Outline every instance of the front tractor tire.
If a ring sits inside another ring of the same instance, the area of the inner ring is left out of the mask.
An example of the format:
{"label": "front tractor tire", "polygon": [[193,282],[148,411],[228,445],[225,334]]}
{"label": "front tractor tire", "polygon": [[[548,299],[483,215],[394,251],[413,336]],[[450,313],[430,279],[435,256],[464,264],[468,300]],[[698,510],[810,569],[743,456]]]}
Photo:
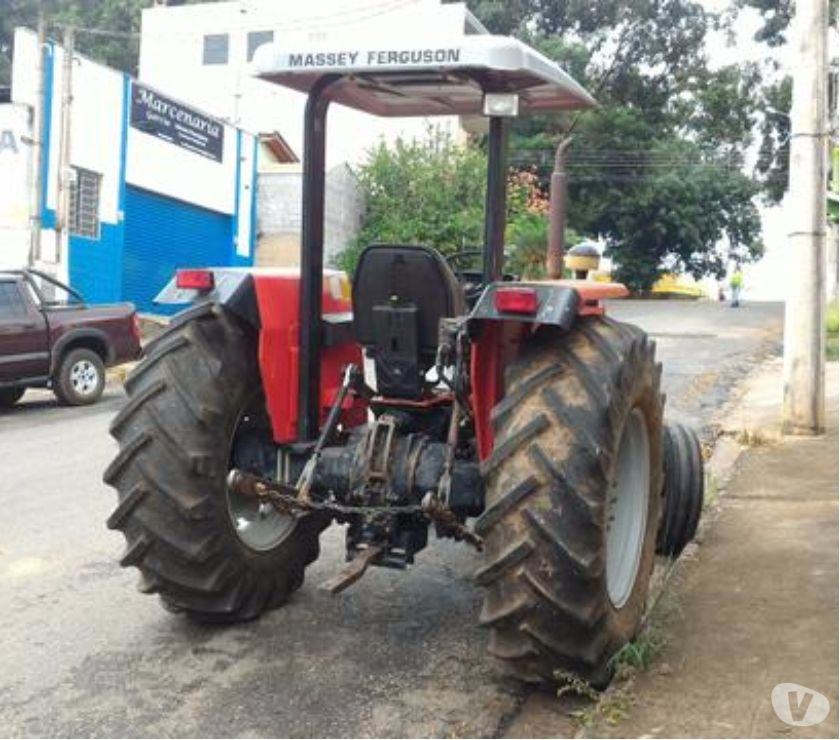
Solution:
{"label": "front tractor tire", "polygon": [[226,475],[234,465],[265,475],[273,451],[258,371],[255,333],[218,304],[203,304],[178,315],[164,334],[147,347],[146,357],[126,380],[127,402],[109,428],[120,448],[103,478],[118,491],[119,502],[106,525],[123,533],[128,543],[119,564],[140,569],[139,591],[159,594],[165,608],[204,621],[229,622],[253,619],[266,610],[280,606],[303,582],[304,568],[319,556],[319,534],[329,521],[319,516],[288,517],[260,509],[259,502],[235,500],[226,490]]}
{"label": "front tractor tire", "polygon": [[661,366],[654,361],[654,345],[639,328],[602,317],[581,318],[569,334],[546,326],[532,337],[519,359],[506,370],[505,395],[493,410],[494,450],[483,465],[488,506],[474,527],[485,539],[484,561],[475,578],[486,589],[480,623],[490,629],[489,651],[503,662],[511,674],[531,683],[554,683],[559,672],[577,674],[599,688],[609,683],[613,653],[637,634],[641,623],[654,558],[662,481],[662,426],[663,398],[659,393]]}

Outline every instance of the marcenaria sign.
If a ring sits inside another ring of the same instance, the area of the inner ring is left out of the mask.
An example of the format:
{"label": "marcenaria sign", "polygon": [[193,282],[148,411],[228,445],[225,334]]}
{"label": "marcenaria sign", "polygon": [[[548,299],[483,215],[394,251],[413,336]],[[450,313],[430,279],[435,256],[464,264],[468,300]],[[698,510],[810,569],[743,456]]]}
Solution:
{"label": "marcenaria sign", "polygon": [[214,160],[218,162],[222,162],[224,128],[220,122],[196,110],[171,99],[135,81],[132,85],[130,123],[132,127],[200,155]]}

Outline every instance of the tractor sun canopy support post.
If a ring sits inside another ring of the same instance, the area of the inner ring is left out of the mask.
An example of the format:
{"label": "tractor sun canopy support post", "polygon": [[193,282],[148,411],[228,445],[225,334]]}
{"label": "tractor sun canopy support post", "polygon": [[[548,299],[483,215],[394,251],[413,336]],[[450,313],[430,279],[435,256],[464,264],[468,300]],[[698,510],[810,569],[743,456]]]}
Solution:
{"label": "tractor sun canopy support post", "polygon": [[504,249],[504,239],[506,220],[506,168],[510,123],[507,117],[491,116],[489,124],[486,199],[485,204],[485,223],[483,269],[483,277],[485,284],[500,280],[503,271]]}
{"label": "tractor sun canopy support post", "polygon": [[300,441],[310,441],[317,438],[319,429],[322,321],[325,184],[326,123],[329,101],[328,88],[342,77],[337,74],[325,74],[315,82],[310,90],[304,112],[304,150],[300,268],[301,277],[299,302],[300,310],[299,340],[298,431]]}

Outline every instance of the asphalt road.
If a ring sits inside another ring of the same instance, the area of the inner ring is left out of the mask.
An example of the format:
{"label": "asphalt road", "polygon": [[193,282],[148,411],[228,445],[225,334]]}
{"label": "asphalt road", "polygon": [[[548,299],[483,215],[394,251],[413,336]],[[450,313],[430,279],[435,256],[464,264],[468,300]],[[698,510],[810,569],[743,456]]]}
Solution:
{"label": "asphalt road", "polygon": [[[100,477],[115,450],[106,427],[122,402],[122,390],[109,386],[101,403],[88,409],[59,408],[47,392],[29,392],[20,406],[0,416],[0,736],[310,736],[491,736],[499,734],[522,702],[521,688],[502,679],[484,649],[486,634],[476,626],[480,594],[470,581],[477,559],[465,546],[433,539],[410,573],[373,569],[360,583],[336,598],[317,587],[343,565],[343,532],[335,525],[322,536],[322,557],[307,572],[307,582],[286,607],[250,624],[226,628],[200,627],[161,609],[156,599],[135,592],[136,572],[117,567],[123,539],[103,526],[116,498]],[[734,382],[765,354],[780,349],[782,306],[756,303],[735,311],[722,305],[675,302],[623,302],[610,308],[614,316],[639,323],[657,339],[670,415],[704,428],[726,399]]]}

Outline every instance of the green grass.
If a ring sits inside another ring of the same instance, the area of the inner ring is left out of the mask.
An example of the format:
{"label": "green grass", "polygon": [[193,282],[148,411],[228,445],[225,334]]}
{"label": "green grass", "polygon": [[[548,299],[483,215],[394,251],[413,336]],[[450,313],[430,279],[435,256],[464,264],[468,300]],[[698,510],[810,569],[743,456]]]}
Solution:
{"label": "green grass", "polygon": [[838,317],[838,303],[835,301],[827,307],[826,318],[826,359],[830,361],[838,361],[838,328],[840,324],[840,320]]}
{"label": "green grass", "polygon": [[840,319],[838,316],[838,304],[836,300],[827,307],[826,316],[826,359],[830,361],[838,361],[838,330],[840,327]]}
{"label": "green grass", "polygon": [[648,669],[656,656],[661,650],[664,642],[658,632],[648,625],[634,640],[626,644],[610,658],[610,665],[618,672],[623,666],[637,671],[644,671]]}
{"label": "green grass", "polygon": [[628,687],[609,688],[597,702],[569,713],[578,726],[581,734],[585,734],[595,726],[597,722],[605,722],[611,727],[615,727],[627,717],[636,700]]}

